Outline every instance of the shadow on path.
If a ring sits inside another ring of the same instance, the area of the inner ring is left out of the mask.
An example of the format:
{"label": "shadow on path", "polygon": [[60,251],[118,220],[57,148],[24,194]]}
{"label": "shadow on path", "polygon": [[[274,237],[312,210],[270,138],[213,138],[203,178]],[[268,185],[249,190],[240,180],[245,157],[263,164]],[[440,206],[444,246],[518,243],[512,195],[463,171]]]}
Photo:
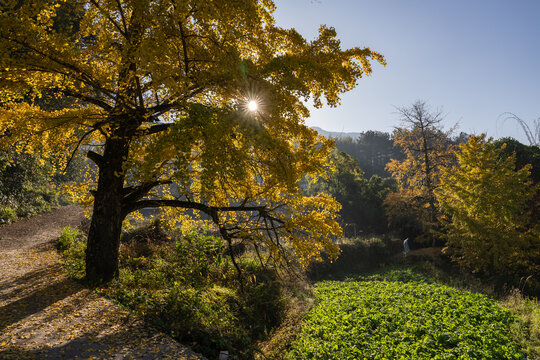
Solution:
{"label": "shadow on path", "polygon": [[[74,282],[68,279],[64,279],[57,282],[38,288],[26,296],[10,303],[4,306],[0,307],[0,331],[4,330],[8,326],[17,322],[31,315],[41,311],[53,304],[81,290],[83,286],[80,286]],[[10,293],[4,296],[10,297]]]}
{"label": "shadow on path", "polygon": [[65,207],[48,214],[44,214],[9,225],[0,227],[0,359],[135,359],[205,359],[199,355],[160,332],[145,326],[142,320],[131,315],[65,275],[54,246],[54,241],[66,225],[75,225],[81,220],[82,210],[76,207]]}
{"label": "shadow on path", "polygon": [[124,340],[133,337],[129,331],[125,330],[108,335],[99,337],[92,333],[84,334],[66,343],[56,346],[37,349],[27,349],[14,346],[3,349],[0,349],[0,358],[5,360],[10,359],[42,359],[46,360],[69,359],[127,359],[135,357],[138,360],[169,359],[192,359],[191,355],[189,351],[183,353],[167,344],[164,337],[154,336],[150,333],[141,333],[140,336],[145,336],[150,338],[153,342],[154,347],[149,347],[142,343],[136,347],[125,347]]}

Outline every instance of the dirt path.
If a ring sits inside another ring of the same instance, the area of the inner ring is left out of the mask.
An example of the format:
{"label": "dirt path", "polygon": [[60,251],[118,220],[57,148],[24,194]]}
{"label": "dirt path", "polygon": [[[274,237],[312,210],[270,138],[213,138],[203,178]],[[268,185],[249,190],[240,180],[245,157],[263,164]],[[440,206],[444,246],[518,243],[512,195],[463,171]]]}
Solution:
{"label": "dirt path", "polygon": [[54,240],[60,235],[62,228],[68,225],[77,226],[83,217],[79,207],[64,207],[50,213],[19,221],[13,224],[0,227],[0,359],[205,359],[166,335],[147,327],[138,319],[70,279],[65,275],[54,247]]}

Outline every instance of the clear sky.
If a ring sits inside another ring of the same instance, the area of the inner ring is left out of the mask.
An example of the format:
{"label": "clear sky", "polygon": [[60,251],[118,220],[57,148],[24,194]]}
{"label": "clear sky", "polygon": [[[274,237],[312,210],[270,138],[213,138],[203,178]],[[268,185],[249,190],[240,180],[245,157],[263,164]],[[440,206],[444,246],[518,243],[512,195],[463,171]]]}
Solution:
{"label": "clear sky", "polygon": [[335,27],[344,48],[357,46],[368,47],[383,54],[389,64],[385,67],[375,64],[372,76],[360,79],[356,89],[343,95],[341,107],[313,110],[307,124],[331,131],[356,132],[370,130],[390,131],[399,124],[399,116],[396,112],[396,107],[408,106],[418,99],[427,101],[433,109],[441,109],[446,116],[444,125],[448,128],[459,121],[459,131],[474,133],[485,132],[495,138],[510,136],[528,144],[522,130],[515,122],[505,121],[501,114],[511,111],[532,125],[532,120],[540,117],[540,0],[275,0],[277,9],[274,15],[279,26],[295,29],[310,41],[316,36],[320,23]]}

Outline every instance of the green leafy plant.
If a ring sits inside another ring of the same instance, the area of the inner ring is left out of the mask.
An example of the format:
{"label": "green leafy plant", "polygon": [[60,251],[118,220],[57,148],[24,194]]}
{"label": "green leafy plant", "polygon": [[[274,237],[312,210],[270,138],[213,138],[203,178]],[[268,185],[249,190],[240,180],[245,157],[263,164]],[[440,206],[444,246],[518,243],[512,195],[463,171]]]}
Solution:
{"label": "green leafy plant", "polygon": [[79,279],[83,278],[85,271],[85,264],[84,264],[86,245],[86,239],[84,233],[77,229],[67,226],[63,230],[56,243],[57,249],[61,252],[65,268],[70,276]]}
{"label": "green leafy plant", "polygon": [[17,216],[16,213],[15,209],[12,208],[8,206],[0,206],[0,224],[10,223],[15,220]]}
{"label": "green leafy plant", "polygon": [[[329,281],[316,284],[317,304],[308,316],[302,328],[300,335],[293,344],[288,359],[478,359],[525,359],[517,343],[509,335],[511,326],[518,320],[508,311],[501,309],[495,302],[482,295],[457,290],[443,285],[414,280],[413,276],[407,277],[407,282],[382,280],[335,282]],[[397,272],[389,275],[395,277]]]}

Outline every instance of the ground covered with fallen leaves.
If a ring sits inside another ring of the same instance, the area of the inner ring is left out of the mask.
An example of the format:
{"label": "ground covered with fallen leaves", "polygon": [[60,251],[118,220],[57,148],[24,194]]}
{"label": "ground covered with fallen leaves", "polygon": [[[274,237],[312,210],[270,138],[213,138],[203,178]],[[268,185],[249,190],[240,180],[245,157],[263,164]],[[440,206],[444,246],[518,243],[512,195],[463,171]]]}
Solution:
{"label": "ground covered with fallen leaves", "polygon": [[67,277],[53,244],[65,226],[77,226],[82,218],[82,210],[74,205],[0,227],[0,359],[205,359],[162,333],[148,327],[139,319]]}

